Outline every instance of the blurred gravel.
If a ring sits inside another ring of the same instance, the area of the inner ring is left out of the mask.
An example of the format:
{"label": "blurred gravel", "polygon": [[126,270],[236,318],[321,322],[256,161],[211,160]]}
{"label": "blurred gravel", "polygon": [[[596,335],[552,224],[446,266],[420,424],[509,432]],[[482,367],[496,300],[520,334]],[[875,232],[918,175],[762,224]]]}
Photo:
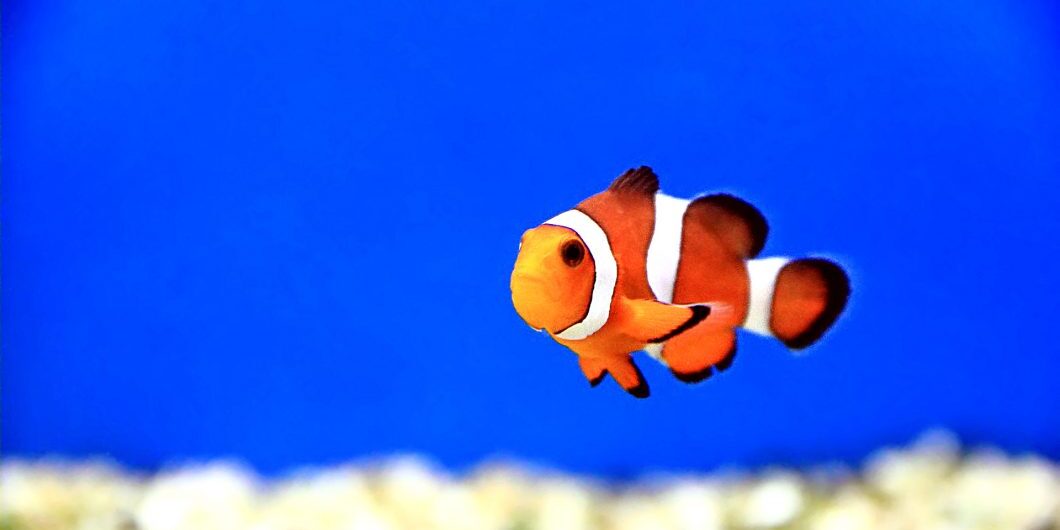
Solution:
{"label": "blurred gravel", "polygon": [[988,449],[964,454],[952,436],[937,432],[926,435],[907,449],[885,449],[870,458],[860,473],[835,467],[804,471],[771,469],[752,474],[693,475],[644,478],[640,482],[615,484],[508,464],[485,465],[466,476],[455,477],[415,457],[296,473],[279,480],[265,480],[236,463],[222,462],[168,469],[150,476],[137,475],[109,463],[5,460],[0,466],[0,530],[154,530],[465,529],[677,529],[807,529],[830,530],[869,529],[973,529],[1060,530],[1060,466],[1035,456],[1012,457]]}

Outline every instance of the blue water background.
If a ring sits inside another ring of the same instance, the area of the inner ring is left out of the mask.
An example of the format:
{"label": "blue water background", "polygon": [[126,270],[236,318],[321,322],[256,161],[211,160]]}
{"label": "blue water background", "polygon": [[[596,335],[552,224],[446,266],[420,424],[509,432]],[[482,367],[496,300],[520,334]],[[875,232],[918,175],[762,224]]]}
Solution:
{"label": "blue water background", "polygon": [[[900,0],[883,4],[830,2],[367,2],[18,0],[3,3],[2,150],[2,449],[9,455],[109,455],[128,465],[151,468],[173,460],[236,456],[265,471],[406,451],[422,452],[455,469],[502,454],[572,470],[619,476],[641,472],[859,459],[880,444],[901,443],[933,425],[953,428],[965,441],[1060,457],[1060,273],[1060,10],[1049,2]],[[850,269],[854,292],[848,312],[825,341],[798,358],[764,337],[744,336],[733,370],[700,386],[684,385],[644,357],[641,362],[654,396],[635,401],[610,383],[590,390],[570,352],[526,327],[511,308],[507,281],[521,232],[603,188],[622,169],[653,165],[671,195],[728,190],[758,205],[773,225],[765,255],[827,255]]]}

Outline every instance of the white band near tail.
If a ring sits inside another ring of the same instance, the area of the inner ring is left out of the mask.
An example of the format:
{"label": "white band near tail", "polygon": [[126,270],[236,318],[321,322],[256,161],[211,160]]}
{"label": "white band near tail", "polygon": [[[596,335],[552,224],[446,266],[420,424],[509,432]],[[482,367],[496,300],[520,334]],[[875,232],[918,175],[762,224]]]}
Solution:
{"label": "white band near tail", "polygon": [[768,336],[773,336],[770,324],[773,299],[777,277],[783,267],[792,260],[780,256],[762,259],[753,259],[746,262],[749,276],[750,290],[748,313],[742,327],[749,331]]}
{"label": "white band near tail", "polygon": [[544,224],[567,228],[575,232],[584,243],[595,264],[595,279],[587,313],[583,320],[556,334],[556,337],[566,340],[581,340],[587,338],[604,326],[608,320],[617,278],[617,265],[607,236],[599,224],[586,214],[577,210],[570,210],[560,214],[545,222]]}

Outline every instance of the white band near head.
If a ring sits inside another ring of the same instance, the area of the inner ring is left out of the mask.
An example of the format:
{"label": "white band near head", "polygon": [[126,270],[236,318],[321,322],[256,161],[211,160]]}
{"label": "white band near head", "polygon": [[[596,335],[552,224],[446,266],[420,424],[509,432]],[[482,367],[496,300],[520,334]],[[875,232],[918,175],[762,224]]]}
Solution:
{"label": "white band near head", "polygon": [[554,336],[566,340],[581,340],[587,338],[604,326],[609,318],[611,304],[617,280],[617,265],[606,234],[600,226],[588,215],[578,210],[568,210],[548,220],[543,224],[565,227],[575,232],[584,243],[595,264],[595,279],[587,313],[584,319]]}
{"label": "white band near head", "polygon": [[749,331],[768,336],[773,336],[770,323],[776,281],[780,270],[791,260],[780,256],[762,259],[753,259],[746,262],[748,270],[750,295],[747,316],[742,327]]}

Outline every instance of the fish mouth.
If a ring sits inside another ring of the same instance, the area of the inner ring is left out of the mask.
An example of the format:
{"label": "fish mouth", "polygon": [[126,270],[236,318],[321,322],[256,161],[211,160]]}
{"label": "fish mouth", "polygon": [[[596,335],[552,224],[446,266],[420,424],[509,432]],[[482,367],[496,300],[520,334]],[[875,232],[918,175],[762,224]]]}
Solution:
{"label": "fish mouth", "polygon": [[539,286],[544,283],[538,275],[528,272],[517,270],[512,272],[511,281],[513,288],[517,281],[518,282],[527,282]]}
{"label": "fish mouth", "polygon": [[544,319],[546,311],[540,294],[545,288],[547,284],[539,276],[517,271],[512,274],[511,285],[512,302],[516,311],[526,324],[536,332],[543,332],[546,328],[540,320]]}
{"label": "fish mouth", "polygon": [[510,282],[510,289],[514,299],[517,293],[520,295],[525,295],[533,293],[539,293],[545,290],[548,284],[539,275],[525,272],[517,271],[512,274]]}

